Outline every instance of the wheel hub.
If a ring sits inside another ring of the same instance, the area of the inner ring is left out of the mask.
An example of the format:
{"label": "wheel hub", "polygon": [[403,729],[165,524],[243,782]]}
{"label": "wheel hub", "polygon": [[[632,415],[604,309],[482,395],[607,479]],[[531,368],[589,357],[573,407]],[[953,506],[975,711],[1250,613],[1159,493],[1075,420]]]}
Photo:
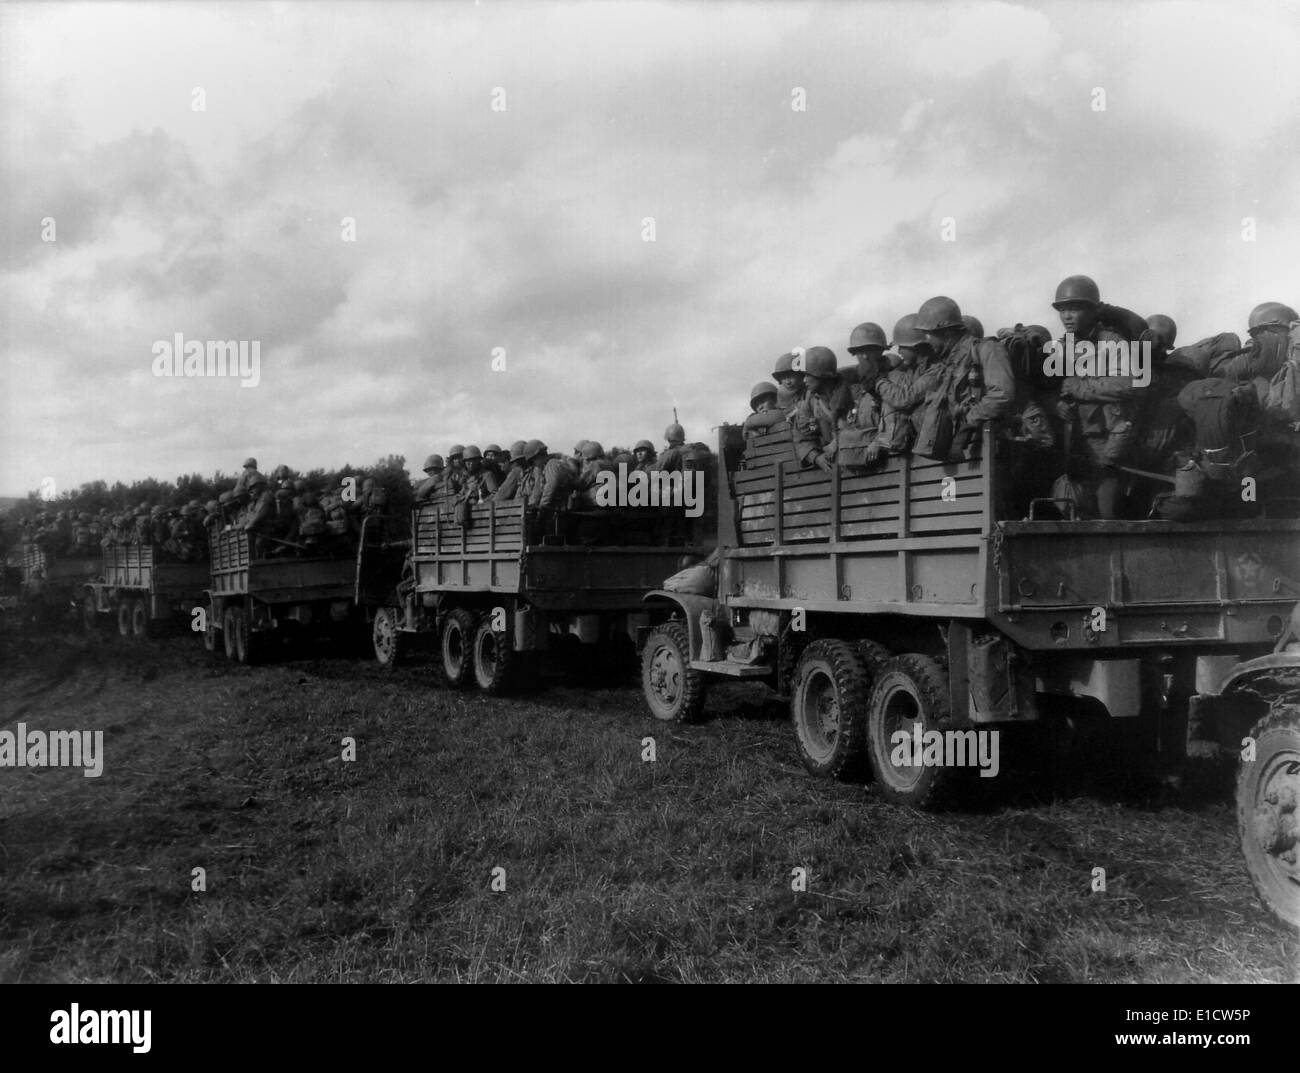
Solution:
{"label": "wheel hub", "polygon": [[1300,814],[1297,810],[1300,805],[1300,755],[1283,754],[1274,758],[1261,780],[1254,815],[1254,831],[1257,843],[1262,851],[1273,859],[1293,881],[1300,882],[1300,872],[1297,868],[1297,859],[1300,848]]}

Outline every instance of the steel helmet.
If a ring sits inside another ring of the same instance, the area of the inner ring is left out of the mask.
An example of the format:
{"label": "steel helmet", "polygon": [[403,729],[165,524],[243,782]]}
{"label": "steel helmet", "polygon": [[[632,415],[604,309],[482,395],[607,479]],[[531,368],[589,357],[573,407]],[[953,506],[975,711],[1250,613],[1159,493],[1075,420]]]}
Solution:
{"label": "steel helmet", "polygon": [[679,424],[674,422],[665,429],[664,436],[667,443],[671,445],[685,442],[685,432],[683,427]]}
{"label": "steel helmet", "polygon": [[543,441],[536,439],[532,439],[525,444],[524,451],[524,456],[526,460],[531,460],[540,454],[547,453],[547,448]]}
{"label": "steel helmet", "polygon": [[1172,318],[1162,314],[1156,314],[1147,318],[1146,322],[1149,330],[1158,338],[1160,345],[1167,349],[1172,349],[1176,337],[1177,327]]}
{"label": "steel helmet", "polygon": [[243,468],[248,468],[257,469],[258,464],[255,458],[249,457],[243,463]]}
{"label": "steel helmet", "polygon": [[793,352],[787,352],[779,357],[776,362],[773,373],[774,377],[790,374],[799,375],[802,371],[794,369],[793,364],[795,360],[795,356]]}
{"label": "steel helmet", "polygon": [[955,301],[945,296],[936,296],[923,303],[918,312],[915,327],[922,332],[934,332],[946,329],[964,327],[959,307]]}
{"label": "steel helmet", "polygon": [[426,472],[433,470],[439,470],[444,468],[444,462],[441,456],[435,453],[428,456],[425,460],[422,469]]}
{"label": "steel helmet", "polygon": [[573,453],[573,457],[581,457],[585,448],[589,441],[585,439],[579,439],[574,446]]}
{"label": "steel helmet", "polygon": [[602,458],[604,454],[603,446],[597,441],[592,441],[588,440],[583,442],[582,457],[586,460],[594,460]]}
{"label": "steel helmet", "polygon": [[1296,312],[1290,307],[1278,302],[1264,302],[1254,308],[1249,317],[1248,326],[1250,330],[1261,327],[1275,326],[1289,327],[1290,323],[1298,318]]}
{"label": "steel helmet", "polygon": [[850,352],[858,348],[872,346],[877,346],[883,349],[888,345],[883,329],[873,322],[865,322],[856,326],[852,331],[848,348]]}
{"label": "steel helmet", "polygon": [[769,382],[760,382],[753,385],[750,394],[751,411],[756,409],[758,400],[767,395],[776,397],[778,389],[775,385]]}
{"label": "steel helmet", "polygon": [[895,324],[893,332],[893,347],[903,346],[914,347],[922,345],[926,342],[924,333],[917,329],[918,314],[912,313],[900,318]]}
{"label": "steel helmet", "polygon": [[224,491],[219,494],[219,505],[225,505],[229,503],[233,497],[233,491]]}
{"label": "steel helmet", "polygon": [[500,446],[494,443],[490,443],[482,449],[484,456],[500,454],[502,450]]}
{"label": "steel helmet", "polygon": [[522,460],[526,457],[526,442],[521,440],[513,442],[509,450],[509,457],[512,462]]}
{"label": "steel helmet", "polygon": [[475,445],[469,445],[464,448],[463,458],[466,460],[473,459],[482,459],[482,451]]}
{"label": "steel helmet", "polygon": [[259,472],[255,471],[249,477],[246,487],[250,489],[266,485],[268,480]]}
{"label": "steel helmet", "polygon": [[1070,302],[1081,302],[1095,307],[1100,304],[1100,293],[1097,283],[1089,277],[1081,275],[1066,278],[1057,286],[1053,307],[1059,310],[1063,304]]}
{"label": "steel helmet", "polygon": [[978,339],[984,338],[985,332],[982,324],[979,319],[971,315],[963,315],[961,319],[967,330]]}
{"label": "steel helmet", "polygon": [[463,456],[465,448],[464,445],[456,444],[451,447],[447,457],[449,461],[453,461],[457,458]]}
{"label": "steel helmet", "polygon": [[837,373],[837,360],[835,354],[827,347],[815,346],[807,349],[805,356],[805,375],[819,378],[831,378]]}
{"label": "steel helmet", "polygon": [[643,439],[634,444],[633,452],[645,449],[644,450],[654,453],[655,449],[652,443],[647,440]]}

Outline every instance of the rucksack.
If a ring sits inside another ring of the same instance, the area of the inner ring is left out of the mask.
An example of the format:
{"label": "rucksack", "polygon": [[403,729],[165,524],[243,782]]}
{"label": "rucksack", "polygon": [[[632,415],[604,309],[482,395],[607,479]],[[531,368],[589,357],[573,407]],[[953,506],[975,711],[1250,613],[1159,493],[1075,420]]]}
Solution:
{"label": "rucksack", "polygon": [[1177,348],[1169,352],[1166,361],[1168,365],[1189,369],[1201,377],[1212,377],[1217,366],[1222,362],[1242,352],[1241,339],[1234,333],[1220,333],[1184,347]]}
{"label": "rucksack", "polygon": [[1178,395],[1178,403],[1191,418],[1195,428],[1195,445],[1204,456],[1209,477],[1220,478],[1226,476],[1239,460],[1252,449],[1252,441],[1260,429],[1262,414],[1258,394],[1252,384],[1239,384],[1225,379],[1212,378],[1194,381],[1183,388]]}
{"label": "rucksack", "polygon": [[1269,416],[1277,418],[1288,424],[1300,423],[1300,327],[1293,327],[1290,332],[1288,356],[1270,381],[1265,402],[1265,409]]}
{"label": "rucksack", "polygon": [[317,505],[305,508],[299,530],[300,534],[304,536],[317,536],[324,533],[326,526],[326,516],[324,510]]}

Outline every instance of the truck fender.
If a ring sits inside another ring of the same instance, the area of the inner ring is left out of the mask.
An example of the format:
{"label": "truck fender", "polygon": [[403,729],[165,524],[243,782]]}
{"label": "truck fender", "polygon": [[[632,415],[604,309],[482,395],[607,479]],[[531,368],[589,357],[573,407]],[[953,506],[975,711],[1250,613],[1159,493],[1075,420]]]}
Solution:
{"label": "truck fender", "polygon": [[666,605],[680,613],[688,629],[692,661],[700,658],[703,643],[700,625],[700,614],[705,611],[719,612],[718,602],[714,598],[702,595],[672,592],[664,590],[652,590],[643,597],[643,603],[652,604],[662,607]]}
{"label": "truck fender", "polygon": [[1226,676],[1220,686],[1219,695],[1225,697],[1242,691],[1263,692],[1278,694],[1294,693],[1300,696],[1300,652],[1285,652],[1271,654],[1241,663]]}

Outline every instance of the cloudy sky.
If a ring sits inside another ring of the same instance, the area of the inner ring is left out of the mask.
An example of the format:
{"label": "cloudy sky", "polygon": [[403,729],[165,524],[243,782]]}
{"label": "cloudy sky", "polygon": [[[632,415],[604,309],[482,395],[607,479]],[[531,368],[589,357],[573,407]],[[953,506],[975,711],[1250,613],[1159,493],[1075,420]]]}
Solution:
{"label": "cloudy sky", "polygon": [[[1059,326],[1049,302],[1063,275],[1093,274],[1108,300],[1178,320],[1181,341],[1244,326],[1249,307],[1266,298],[1300,303],[1300,7],[1287,3],[858,4],[398,3],[4,4],[0,24],[0,494],[21,494],[53,476],[56,485],[237,469],[245,454],[306,469],[404,454],[414,472],[426,453],[459,442],[659,439],[675,405],[692,439],[747,412],[748,389],[792,345],[829,345],[841,356],[855,322],[892,323],[932,294],[949,294],[992,329],[1018,320]],[[261,383],[153,376],[153,345],[181,333],[188,340],[258,340]]]}

